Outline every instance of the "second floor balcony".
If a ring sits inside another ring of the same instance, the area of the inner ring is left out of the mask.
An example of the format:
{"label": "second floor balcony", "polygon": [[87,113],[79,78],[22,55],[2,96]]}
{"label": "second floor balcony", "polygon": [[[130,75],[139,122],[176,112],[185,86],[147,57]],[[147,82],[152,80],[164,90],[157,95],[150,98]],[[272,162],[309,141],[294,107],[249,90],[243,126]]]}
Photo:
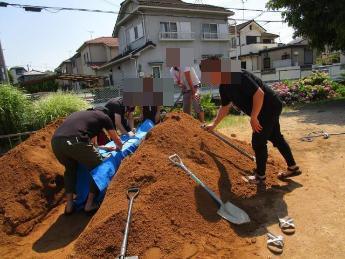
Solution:
{"label": "second floor balcony", "polygon": [[195,39],[194,32],[159,32],[159,39],[162,41],[192,41]]}
{"label": "second floor balcony", "polygon": [[229,41],[230,39],[229,35],[228,33],[210,32],[202,32],[201,35],[201,39],[205,41]]}

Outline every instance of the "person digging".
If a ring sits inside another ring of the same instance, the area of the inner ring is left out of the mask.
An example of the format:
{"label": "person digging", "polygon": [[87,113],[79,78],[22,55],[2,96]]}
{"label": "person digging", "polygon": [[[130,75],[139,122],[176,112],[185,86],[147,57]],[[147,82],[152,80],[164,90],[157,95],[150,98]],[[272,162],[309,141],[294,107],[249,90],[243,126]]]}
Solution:
{"label": "person digging", "polygon": [[[205,130],[212,131],[218,125],[225,116],[227,116],[232,105],[236,106],[246,114],[250,116],[250,123],[253,131],[252,136],[252,146],[254,150],[256,158],[256,168],[253,175],[247,177],[248,182],[257,184],[264,183],[265,179],[266,165],[268,156],[267,141],[271,141],[284,158],[287,164],[287,170],[278,174],[278,177],[282,179],[288,177],[300,174],[301,172],[297,166],[290,148],[288,144],[281,133],[279,119],[282,109],[282,102],[274,91],[262,82],[258,77],[247,71],[239,69],[240,72],[221,72],[221,60],[217,58],[210,58],[212,59],[203,60],[200,67],[202,72],[207,74],[206,78],[210,81],[213,86],[218,85],[221,101],[221,106],[213,122],[205,126]],[[210,71],[209,67],[212,67],[212,71]]]}
{"label": "person digging", "polygon": [[[74,211],[74,206],[73,195],[75,191],[77,180],[77,170],[78,164],[85,165],[90,171],[102,163],[102,158],[95,147],[91,142],[92,138],[96,137],[104,128],[110,137],[115,143],[117,147],[98,147],[110,151],[121,150],[122,144],[120,139],[115,131],[114,126],[110,117],[109,110],[103,107],[76,112],[67,117],[60,127],[55,132],[52,138],[51,143],[52,149],[58,161],[65,167],[64,178],[65,191],[67,202],[65,208],[65,214],[68,215]],[[94,203],[94,199],[99,191],[93,179],[89,182],[89,194],[84,208],[85,212],[92,212],[98,210],[98,204]]]}

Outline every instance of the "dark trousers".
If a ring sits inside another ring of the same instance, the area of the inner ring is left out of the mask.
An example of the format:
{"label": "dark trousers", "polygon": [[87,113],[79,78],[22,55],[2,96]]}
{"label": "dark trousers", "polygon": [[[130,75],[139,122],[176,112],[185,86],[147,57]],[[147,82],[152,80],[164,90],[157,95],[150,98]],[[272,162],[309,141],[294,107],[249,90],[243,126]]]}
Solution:
{"label": "dark trousers", "polygon": [[256,173],[261,176],[264,176],[266,171],[266,165],[268,156],[267,143],[268,139],[276,147],[284,158],[288,166],[292,166],[296,164],[289,145],[288,144],[281,133],[279,119],[281,109],[278,110],[267,115],[267,114],[260,115],[259,118],[260,123],[263,128],[259,133],[253,132],[252,139],[252,146],[254,150],[256,158],[256,167],[257,165]]}
{"label": "dark trousers", "polygon": [[[77,180],[77,171],[78,163],[85,165],[90,171],[97,166],[102,162],[102,158],[93,145],[89,143],[85,142],[77,142],[75,138],[53,138],[51,142],[53,152],[58,160],[65,168],[64,179],[65,189],[66,193],[75,193],[75,188]],[[89,186],[91,193],[98,193],[98,188],[92,178]]]}

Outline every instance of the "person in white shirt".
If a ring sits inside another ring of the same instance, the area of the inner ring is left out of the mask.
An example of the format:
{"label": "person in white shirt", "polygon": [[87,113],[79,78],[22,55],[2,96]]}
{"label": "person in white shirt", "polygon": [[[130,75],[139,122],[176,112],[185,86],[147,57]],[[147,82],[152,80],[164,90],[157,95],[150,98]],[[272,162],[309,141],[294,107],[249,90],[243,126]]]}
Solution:
{"label": "person in white shirt", "polygon": [[201,83],[193,67],[189,66],[185,67],[183,70],[179,67],[173,66],[170,70],[171,75],[175,83],[180,87],[183,94],[183,111],[188,114],[191,114],[192,104],[194,109],[194,110],[198,115],[199,120],[204,124],[204,112],[201,106],[200,101],[200,97],[199,88]]}

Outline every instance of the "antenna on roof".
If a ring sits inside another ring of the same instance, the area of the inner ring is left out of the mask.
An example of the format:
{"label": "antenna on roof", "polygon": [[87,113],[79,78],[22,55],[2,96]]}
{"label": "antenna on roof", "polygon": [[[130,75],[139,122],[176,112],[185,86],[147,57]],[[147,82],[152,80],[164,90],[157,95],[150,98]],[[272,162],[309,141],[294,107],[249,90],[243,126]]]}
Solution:
{"label": "antenna on roof", "polygon": [[198,4],[204,4],[203,1],[204,0],[195,0],[195,2],[193,3]]}
{"label": "antenna on roof", "polygon": [[244,3],[248,0],[241,0],[243,8],[242,7],[243,11],[242,9],[243,13],[243,21],[244,19],[244,11],[245,7],[244,9]]}
{"label": "antenna on roof", "polygon": [[94,38],[92,37],[94,32],[95,31],[88,31],[90,35],[90,39]]}

